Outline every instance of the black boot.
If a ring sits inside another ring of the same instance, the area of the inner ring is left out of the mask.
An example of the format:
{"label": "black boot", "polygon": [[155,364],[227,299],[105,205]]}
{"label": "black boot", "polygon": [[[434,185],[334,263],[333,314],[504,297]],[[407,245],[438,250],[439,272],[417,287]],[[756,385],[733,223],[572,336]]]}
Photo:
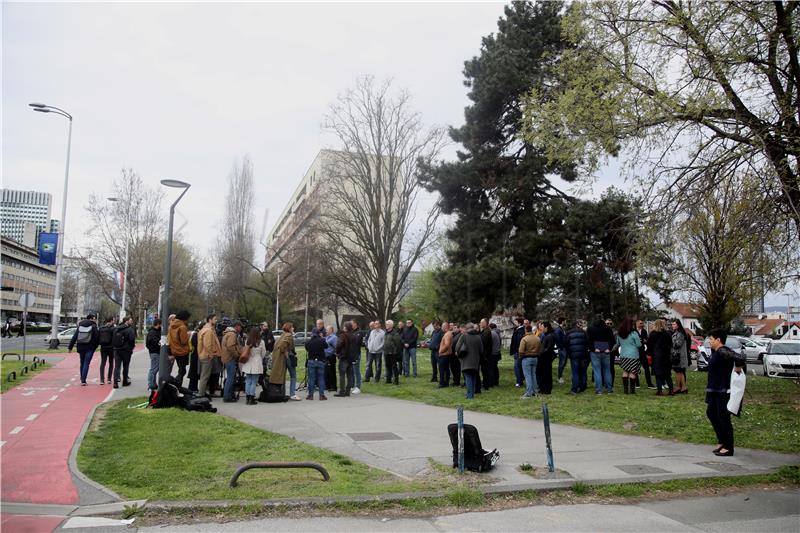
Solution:
{"label": "black boot", "polygon": [[628,386],[629,382],[629,378],[625,377],[622,378],[623,384],[624,394],[629,394]]}
{"label": "black boot", "polygon": [[636,393],[635,390],[636,390],[635,381],[634,379],[629,379],[630,389],[630,394],[634,394]]}

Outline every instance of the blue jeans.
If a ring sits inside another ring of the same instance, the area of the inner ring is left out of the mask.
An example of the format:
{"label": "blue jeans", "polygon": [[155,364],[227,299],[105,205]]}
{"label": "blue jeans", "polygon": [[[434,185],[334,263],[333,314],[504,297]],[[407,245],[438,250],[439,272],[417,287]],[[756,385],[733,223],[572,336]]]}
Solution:
{"label": "blue jeans", "polygon": [[80,360],[80,379],[81,383],[86,383],[87,378],[90,365],[93,356],[94,350],[87,350],[79,352]]}
{"label": "blue jeans", "polygon": [[610,358],[610,353],[600,352],[591,352],[591,358],[595,388],[597,393],[601,393],[604,382],[608,393],[613,392],[611,377]]}
{"label": "blue jeans", "polygon": [[587,387],[587,377],[585,364],[585,360],[581,357],[570,357],[571,374],[572,378],[571,391],[576,393],[583,392]]}
{"label": "blue jeans", "polygon": [[411,370],[410,365],[414,366],[413,367],[413,377],[417,377],[417,368],[416,351],[416,347],[410,347],[403,350],[403,373],[405,377],[409,377],[409,371]]}
{"label": "blue jeans", "polygon": [[[562,379],[567,360],[567,355],[565,349],[558,349],[558,360],[559,360],[558,364],[557,375],[558,379]],[[570,363],[572,363],[572,359],[570,357]]]}
{"label": "blue jeans", "polygon": [[324,396],[326,388],[325,375],[326,365],[324,361],[314,360],[308,360],[308,396],[313,397],[316,388],[318,388],[320,396]]}
{"label": "blue jeans", "polygon": [[465,381],[466,387],[466,399],[473,399],[474,397],[476,382],[478,371],[476,370],[464,370],[463,373]]}
{"label": "blue jeans", "polygon": [[290,377],[290,396],[294,396],[296,391],[297,377],[297,370],[296,366],[287,366]]}
{"label": "blue jeans", "polygon": [[245,392],[247,396],[256,396],[258,380],[261,374],[246,374],[245,379]]}
{"label": "blue jeans", "polygon": [[225,364],[226,377],[224,385],[223,396],[224,399],[234,399],[234,387],[236,370],[238,365],[237,361],[232,359]]}
{"label": "blue jeans", "polygon": [[521,386],[524,381],[524,375],[522,367],[521,359],[520,359],[518,354],[514,354],[514,372],[517,385]]}
{"label": "blue jeans", "polygon": [[148,385],[150,389],[157,389],[158,385],[157,380],[157,374],[159,369],[160,359],[160,353],[150,353],[150,365],[148,373]]}
{"label": "blue jeans", "polygon": [[378,353],[367,352],[367,368],[365,374],[365,380],[368,381],[373,377],[373,363],[375,367],[374,377],[376,382],[380,381],[382,368],[382,352]]}
{"label": "blue jeans", "polygon": [[526,391],[525,395],[530,396],[535,396],[538,392],[538,388],[536,378],[536,371],[538,363],[538,357],[526,357],[521,359],[522,368],[526,384]]}
{"label": "blue jeans", "polygon": [[356,358],[351,367],[351,371],[353,372],[354,378],[353,382],[356,389],[361,387],[362,378],[360,370],[361,353],[360,351]]}

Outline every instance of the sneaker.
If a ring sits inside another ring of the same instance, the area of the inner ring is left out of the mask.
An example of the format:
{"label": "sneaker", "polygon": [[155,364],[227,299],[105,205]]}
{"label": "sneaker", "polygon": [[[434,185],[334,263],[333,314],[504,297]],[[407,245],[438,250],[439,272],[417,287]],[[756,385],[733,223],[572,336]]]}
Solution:
{"label": "sneaker", "polygon": [[120,388],[119,387],[119,383],[118,382],[114,382],[113,384],[113,388],[116,389]]}
{"label": "sneaker", "polygon": [[105,381],[104,380],[100,380],[100,385],[104,385],[105,383]]}
{"label": "sneaker", "polygon": [[290,400],[295,401],[301,401],[301,398],[299,397],[300,396],[294,395],[290,397]]}
{"label": "sneaker", "polygon": [[602,391],[596,391],[596,395],[602,395]]}
{"label": "sneaker", "polygon": [[516,388],[520,388],[521,386],[522,385],[518,383],[516,384],[515,385]]}
{"label": "sneaker", "polygon": [[562,378],[558,378],[558,383],[560,384],[564,384],[564,379]]}
{"label": "sneaker", "polygon": [[361,392],[359,388],[358,387],[354,387],[351,391],[352,394],[360,394]]}
{"label": "sneaker", "polygon": [[81,382],[81,386],[87,386],[87,383],[85,382]]}

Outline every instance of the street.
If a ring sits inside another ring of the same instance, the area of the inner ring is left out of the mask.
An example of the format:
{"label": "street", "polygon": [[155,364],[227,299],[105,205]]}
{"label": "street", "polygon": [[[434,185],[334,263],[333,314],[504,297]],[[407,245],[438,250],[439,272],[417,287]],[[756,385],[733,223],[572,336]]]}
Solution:
{"label": "street", "polygon": [[[43,353],[47,351],[47,346],[44,341],[47,334],[45,333],[27,334],[27,342],[26,353]],[[4,352],[15,352],[22,353],[23,343],[23,337],[17,337],[15,332],[13,337],[0,339],[0,348]],[[65,351],[60,348],[60,349],[55,352]]]}

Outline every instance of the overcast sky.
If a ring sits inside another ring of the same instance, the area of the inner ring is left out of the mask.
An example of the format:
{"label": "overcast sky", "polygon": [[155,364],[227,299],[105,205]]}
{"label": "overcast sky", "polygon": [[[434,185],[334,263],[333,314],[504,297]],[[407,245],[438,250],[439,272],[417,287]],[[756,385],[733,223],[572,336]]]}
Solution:
{"label": "overcast sky", "polygon": [[[80,241],[88,226],[83,208],[91,191],[105,196],[122,167],[132,167],[149,184],[170,176],[193,184],[178,208],[187,221],[183,236],[203,254],[210,251],[222,214],[227,176],[235,160],[248,153],[254,164],[258,195],[255,218],[258,235],[264,211],[269,209],[269,230],[319,149],[335,146],[319,128],[328,105],[360,76],[393,77],[396,85],[410,90],[415,106],[429,125],[461,125],[467,100],[462,71],[464,61],[479,53],[481,38],[495,31],[504,3],[424,3],[160,4],[2,4],[3,114],[2,175],[4,187],[53,193],[53,218],[60,218],[67,129],[65,118],[35,113],[26,104],[41,102],[63,108],[74,116],[72,153],[66,227],[67,247]],[[617,180],[607,171],[600,187]]]}

